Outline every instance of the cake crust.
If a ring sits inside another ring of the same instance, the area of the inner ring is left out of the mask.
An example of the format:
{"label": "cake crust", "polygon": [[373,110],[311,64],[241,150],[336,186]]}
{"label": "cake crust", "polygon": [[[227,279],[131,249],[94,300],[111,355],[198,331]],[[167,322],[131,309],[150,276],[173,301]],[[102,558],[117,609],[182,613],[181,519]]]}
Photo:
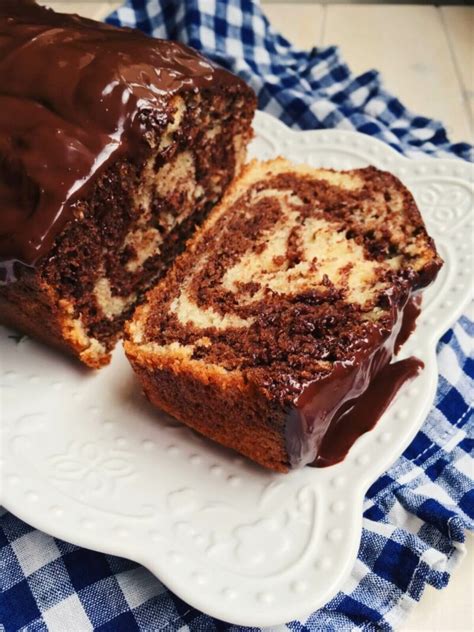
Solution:
{"label": "cake crust", "polygon": [[[272,469],[286,472],[289,467],[328,460],[320,451],[330,426],[340,422],[391,360],[409,299],[435,277],[441,263],[410,192],[393,176],[372,167],[346,172],[318,170],[279,159],[265,163],[252,162],[233,184],[163,280],[152,290],[127,327],[125,350],[150,400],[191,427]],[[412,363],[405,366],[405,377],[412,377],[420,367]],[[329,460],[343,457],[333,454]]]}

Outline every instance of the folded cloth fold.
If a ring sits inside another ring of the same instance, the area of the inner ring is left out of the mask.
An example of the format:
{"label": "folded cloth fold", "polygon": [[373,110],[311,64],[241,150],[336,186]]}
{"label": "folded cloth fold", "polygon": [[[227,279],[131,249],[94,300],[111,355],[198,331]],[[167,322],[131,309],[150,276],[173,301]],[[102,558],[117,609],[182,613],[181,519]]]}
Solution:
{"label": "folded cloth fold", "polygon": [[[390,630],[397,626],[413,604],[419,600],[426,584],[443,588],[464,550],[465,530],[474,528],[474,446],[472,337],[474,333],[473,319],[466,314],[444,335],[437,348],[440,379],[435,404],[420,432],[398,461],[369,489],[365,500],[362,538],[358,557],[350,578],[335,598],[304,621],[294,621],[278,629],[295,631]],[[309,52],[296,49],[272,29],[257,3],[250,0],[130,0],[109,18],[109,23],[140,28],[151,35],[184,41],[245,78],[258,93],[260,107],[296,128],[309,129],[329,128],[352,129],[377,137],[405,155],[414,157],[430,154],[474,161],[473,148],[466,143],[450,143],[442,124],[411,113],[382,87],[379,74],[373,70],[355,78],[342,60],[337,47],[316,48]],[[39,532],[5,511],[0,517],[0,622],[6,631],[123,630],[238,630],[190,608],[143,568],[133,562],[81,549]]]}

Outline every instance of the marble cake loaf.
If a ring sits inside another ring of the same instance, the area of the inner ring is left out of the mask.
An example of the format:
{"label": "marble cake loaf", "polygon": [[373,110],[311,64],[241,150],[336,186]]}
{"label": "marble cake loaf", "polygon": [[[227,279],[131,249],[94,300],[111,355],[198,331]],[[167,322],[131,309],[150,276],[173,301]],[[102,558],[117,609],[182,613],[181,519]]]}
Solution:
{"label": "marble cake loaf", "polygon": [[39,6],[31,0],[2,0],[0,7],[0,322],[72,353],[92,368],[105,364],[125,322],[146,291],[178,253],[187,237],[214,205],[244,161],[256,102],[254,92],[241,80],[184,45],[150,38],[132,29],[120,29],[75,16],[59,14]]}
{"label": "marble cake loaf", "polygon": [[319,170],[278,159],[264,163],[254,162],[247,166],[162,280],[153,289],[126,328],[125,351],[150,401],[201,433],[276,471],[306,464],[325,465],[340,461],[358,436],[372,427],[403,381],[417,374],[421,364],[414,358],[389,364],[395,350],[409,334],[414,311],[413,297],[433,280],[442,263],[410,193],[395,176],[372,167],[344,172]]}

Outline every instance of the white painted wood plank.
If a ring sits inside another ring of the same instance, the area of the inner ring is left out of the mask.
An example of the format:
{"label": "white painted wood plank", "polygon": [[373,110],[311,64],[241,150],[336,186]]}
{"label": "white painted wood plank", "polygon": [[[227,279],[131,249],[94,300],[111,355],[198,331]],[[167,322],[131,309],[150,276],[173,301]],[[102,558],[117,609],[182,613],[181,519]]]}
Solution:
{"label": "white painted wood plank", "polygon": [[102,19],[113,10],[114,6],[109,2],[105,1],[77,0],[40,0],[40,3],[50,7],[59,12],[70,13],[76,13],[85,17],[98,20]]}
{"label": "white painted wood plank", "polygon": [[374,68],[381,71],[385,86],[410,108],[417,113],[441,120],[446,126],[453,141],[467,140],[469,136],[469,121],[463,100],[463,96],[439,11],[434,6],[390,5],[331,5],[326,8],[324,44],[339,44],[344,57],[354,72],[358,73]]}
{"label": "white painted wood plank", "polygon": [[264,4],[262,9],[275,29],[280,32],[283,36],[299,48],[310,49],[321,44],[322,26],[324,18],[324,7],[319,4],[301,4],[288,2],[280,4]]}
{"label": "white painted wood plank", "polygon": [[123,1],[121,0],[107,0],[108,4],[110,5],[109,7],[109,11],[111,12],[115,10],[116,8],[120,7],[123,3]]}
{"label": "white painted wood plank", "polygon": [[460,6],[453,6],[440,8],[459,75],[461,79],[466,104],[470,111],[471,127],[471,132],[474,133],[474,17],[474,7]]}

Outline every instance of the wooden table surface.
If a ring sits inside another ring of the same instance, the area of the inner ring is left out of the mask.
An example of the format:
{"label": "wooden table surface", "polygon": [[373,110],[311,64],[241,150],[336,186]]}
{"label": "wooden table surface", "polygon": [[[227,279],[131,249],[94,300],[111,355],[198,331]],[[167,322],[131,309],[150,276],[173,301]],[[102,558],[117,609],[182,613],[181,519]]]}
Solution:
{"label": "wooden table surface", "polygon": [[[336,44],[340,46],[343,56],[353,72],[358,73],[374,68],[381,72],[386,88],[417,113],[440,120],[446,125],[451,141],[474,141],[474,7],[414,5],[355,4],[277,3],[266,2],[263,6],[268,17],[281,33],[300,48]],[[401,632],[474,631],[474,554],[473,538],[469,538],[466,555],[447,588],[440,592],[428,586],[420,603],[412,610],[402,628]],[[73,12],[99,20],[121,3],[114,0],[41,0],[57,10]]]}

